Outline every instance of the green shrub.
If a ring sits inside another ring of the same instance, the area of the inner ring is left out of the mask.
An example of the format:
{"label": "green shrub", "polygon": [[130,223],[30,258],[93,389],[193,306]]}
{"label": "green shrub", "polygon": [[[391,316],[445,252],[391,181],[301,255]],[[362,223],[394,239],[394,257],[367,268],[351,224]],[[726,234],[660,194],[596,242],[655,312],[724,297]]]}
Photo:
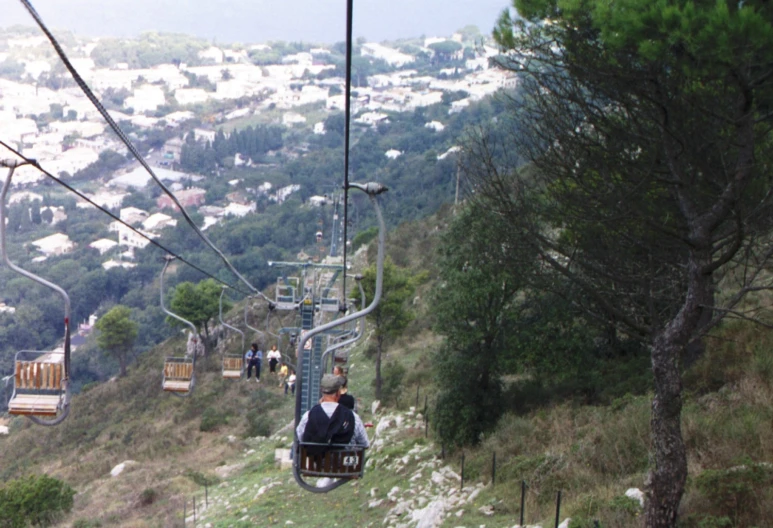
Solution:
{"label": "green shrub", "polygon": [[398,362],[394,361],[385,363],[382,374],[382,399],[385,403],[396,404],[399,397],[403,391],[403,383],[406,373],[406,368]]}
{"label": "green shrub", "polygon": [[220,426],[227,424],[228,420],[226,414],[211,407],[207,407],[202,414],[199,430],[203,432],[208,432],[216,430]]}
{"label": "green shrub", "polygon": [[271,433],[271,427],[269,418],[266,415],[255,412],[249,412],[247,415],[247,424],[246,437],[268,437]]}
{"label": "green shrub", "polygon": [[101,528],[102,526],[101,522],[96,520],[79,519],[73,523],[72,528]]}
{"label": "green shrub", "polygon": [[50,526],[66,513],[71,512],[73,505],[73,498],[76,492],[67,484],[57,479],[44,475],[35,475],[10,481],[0,489],[0,511],[3,515],[0,519],[0,528],[23,528],[29,526]]}
{"label": "green shrub", "polygon": [[773,467],[769,464],[748,462],[743,465],[727,469],[711,470],[704,471],[695,480],[695,486],[698,490],[707,500],[708,508],[707,515],[700,520],[697,526],[702,526],[706,523],[714,523],[705,526],[724,526],[716,523],[725,518],[731,520],[729,526],[751,526],[758,522],[761,514],[760,505],[767,501],[773,481]]}
{"label": "green shrub", "polygon": [[139,502],[141,506],[146,506],[150,505],[155,502],[158,497],[158,492],[152,488],[145,488],[140,495]]}
{"label": "green shrub", "polygon": [[[217,477],[210,477],[198,471],[188,470],[185,475],[186,477],[190,479],[195,483],[200,486],[212,486],[218,483],[219,481]],[[220,465],[225,465],[224,463]]]}

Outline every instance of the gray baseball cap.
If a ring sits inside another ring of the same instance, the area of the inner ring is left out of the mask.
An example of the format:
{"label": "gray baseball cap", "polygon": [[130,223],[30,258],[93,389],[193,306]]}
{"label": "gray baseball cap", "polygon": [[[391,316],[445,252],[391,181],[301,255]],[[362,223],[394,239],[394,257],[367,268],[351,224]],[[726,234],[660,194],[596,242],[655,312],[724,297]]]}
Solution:
{"label": "gray baseball cap", "polygon": [[322,378],[320,385],[321,391],[326,394],[332,394],[338,391],[342,387],[343,383],[343,379],[342,377],[330,374],[325,374]]}

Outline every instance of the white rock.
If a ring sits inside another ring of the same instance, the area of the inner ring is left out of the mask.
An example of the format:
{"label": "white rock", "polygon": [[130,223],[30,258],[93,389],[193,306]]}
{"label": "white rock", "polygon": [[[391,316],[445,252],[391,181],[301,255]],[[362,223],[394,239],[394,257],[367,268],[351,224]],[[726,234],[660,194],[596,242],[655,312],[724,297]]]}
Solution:
{"label": "white rock", "polygon": [[445,509],[445,504],[442,498],[428,504],[425,508],[418,510],[414,510],[411,514],[411,520],[417,523],[415,528],[437,528],[442,522]]}
{"label": "white rock", "polygon": [[404,420],[403,416],[402,415],[398,415],[395,419],[396,425],[398,428],[401,428],[403,424]]}
{"label": "white rock", "polygon": [[463,508],[462,510],[460,510],[455,513],[456,517],[461,518],[463,516],[464,512]]}
{"label": "white rock", "polygon": [[473,490],[467,498],[467,501],[470,502],[474,501],[474,500],[478,495],[481,491],[481,489],[479,488],[474,490]]}
{"label": "white rock", "polygon": [[385,417],[381,419],[376,427],[375,434],[376,436],[380,436],[384,434],[392,425],[392,421],[391,417]]}
{"label": "white rock", "polygon": [[242,469],[246,464],[241,463],[228,466],[230,465],[224,466],[220,466],[215,468],[215,472],[218,477],[224,479],[230,476],[234,472]]}
{"label": "white rock", "polygon": [[645,499],[644,498],[644,494],[641,489],[635,488],[630,488],[625,492],[625,496],[630,498],[639,502],[640,506],[643,507]]}
{"label": "white rock", "polygon": [[372,402],[371,409],[372,414],[375,415],[380,407],[380,405],[381,405],[379,400],[375,400],[377,401]]}
{"label": "white rock", "polygon": [[388,492],[387,497],[388,497],[390,501],[395,501],[396,499],[397,494],[400,492],[400,488],[398,486],[395,486]]}
{"label": "white rock", "polygon": [[571,518],[567,518],[560,524],[559,524],[558,528],[569,528],[569,525],[571,521]]}
{"label": "white rock", "polygon": [[371,488],[370,493],[371,498],[375,498],[377,495],[379,491],[379,489],[377,488]]}
{"label": "white rock", "polygon": [[9,430],[8,426],[3,425],[1,426],[0,427],[0,435],[7,435],[9,434]]}
{"label": "white rock", "polygon": [[294,523],[293,521],[289,520],[287,521],[286,521],[285,525],[293,525]]}
{"label": "white rock", "polygon": [[440,486],[444,484],[446,480],[444,476],[440,473],[435,471],[434,470],[431,476],[431,481]]}
{"label": "white rock", "polygon": [[384,501],[383,499],[376,499],[378,500],[373,500],[368,503],[368,507],[372,509],[382,505]]}
{"label": "white rock", "polygon": [[126,468],[132,465],[136,465],[137,463],[136,461],[128,460],[119,464],[112,469],[110,473],[112,477],[116,477],[122,473]]}
{"label": "white rock", "polygon": [[227,437],[227,441],[230,443],[235,443],[237,439],[234,435],[228,435]]}

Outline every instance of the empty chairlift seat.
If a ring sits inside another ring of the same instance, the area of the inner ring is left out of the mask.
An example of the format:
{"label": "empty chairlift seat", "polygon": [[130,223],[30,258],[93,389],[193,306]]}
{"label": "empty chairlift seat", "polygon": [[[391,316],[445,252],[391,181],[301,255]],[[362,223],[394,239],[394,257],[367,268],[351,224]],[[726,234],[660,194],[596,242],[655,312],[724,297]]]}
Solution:
{"label": "empty chairlift seat", "polygon": [[194,367],[193,360],[189,358],[175,357],[166,358],[164,365],[162,386],[164,391],[183,393],[187,393],[191,391],[193,385]]}
{"label": "empty chairlift seat", "polygon": [[223,358],[222,377],[228,379],[237,379],[241,378],[244,366],[243,357],[236,355],[225,355]]}
{"label": "empty chairlift seat", "polygon": [[9,413],[15,415],[42,416],[49,417],[56,416],[61,409],[64,401],[65,392],[64,377],[64,354],[56,352],[42,352],[22,351],[17,354],[15,362],[14,383],[14,392],[8,404]]}

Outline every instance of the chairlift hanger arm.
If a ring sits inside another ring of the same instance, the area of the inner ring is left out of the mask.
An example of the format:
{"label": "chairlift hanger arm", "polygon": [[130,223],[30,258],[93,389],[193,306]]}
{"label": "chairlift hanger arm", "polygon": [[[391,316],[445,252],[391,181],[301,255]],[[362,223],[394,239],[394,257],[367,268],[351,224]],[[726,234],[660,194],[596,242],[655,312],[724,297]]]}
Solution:
{"label": "chairlift hanger arm", "polygon": [[244,320],[246,328],[247,328],[259,334],[262,339],[264,332],[256,328],[249,325],[248,320],[248,310],[250,307],[250,301],[254,296],[248,296],[245,303],[244,314]]}
{"label": "chairlift hanger arm", "polygon": [[219,300],[219,320],[221,324],[225,327],[230,329],[240,334],[242,340],[242,344],[241,353],[244,354],[245,340],[245,336],[244,332],[235,327],[228,324],[223,320],[222,312],[223,304],[223,296],[227,287],[223,285],[221,292]]}
{"label": "chairlift hanger arm", "polygon": [[[326,361],[329,354],[333,353],[337,350],[356,343],[365,333],[366,320],[364,315],[359,318],[360,325],[354,336],[346,340],[328,347],[323,354],[321,360],[321,365],[326,366]],[[361,282],[362,274],[351,277],[356,279],[361,295],[363,309],[366,304],[366,296]]]}
{"label": "chairlift hanger arm", "polygon": [[62,384],[63,398],[59,415],[52,419],[45,419],[32,415],[27,417],[37,425],[51,426],[57,425],[69,416],[71,394],[69,381],[70,373],[70,326],[71,306],[69,297],[65,290],[53,283],[17,266],[9,260],[7,252],[6,233],[6,220],[7,216],[6,207],[7,197],[10,187],[13,174],[17,167],[33,163],[27,160],[8,159],[10,160],[0,160],[0,165],[9,169],[0,197],[0,252],[5,263],[10,269],[28,278],[57,292],[62,298],[64,302],[64,323],[65,327],[64,346],[64,371],[62,377]]}

